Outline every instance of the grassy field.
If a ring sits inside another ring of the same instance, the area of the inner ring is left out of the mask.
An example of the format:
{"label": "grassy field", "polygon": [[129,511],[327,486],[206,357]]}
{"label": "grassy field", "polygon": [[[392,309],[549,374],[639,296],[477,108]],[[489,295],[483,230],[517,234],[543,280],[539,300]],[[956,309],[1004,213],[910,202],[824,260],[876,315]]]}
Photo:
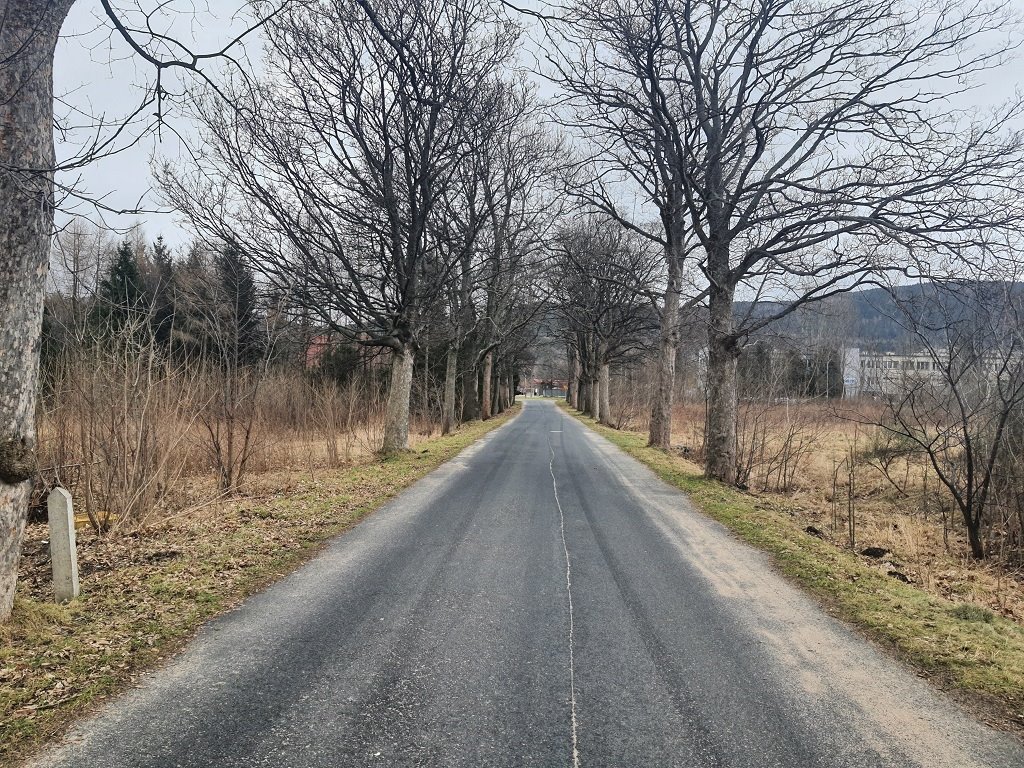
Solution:
{"label": "grassy field", "polygon": [[647,447],[645,434],[608,429],[560,404],[581,421],[657,473],[662,479],[686,492],[702,511],[725,525],[744,541],[771,554],[780,571],[817,597],[833,614],[866,631],[868,635],[909,663],[921,674],[957,695],[989,723],[1024,734],[1024,626],[971,602],[956,602],[893,578],[874,562],[805,531],[807,521],[768,495],[753,496],[704,479],[699,468],[683,458]]}
{"label": "grassy field", "polygon": [[346,530],[379,506],[518,412],[518,406],[490,421],[469,423],[453,435],[420,441],[414,450],[385,460],[368,459],[343,469],[265,473],[252,478],[248,495],[215,504],[129,534],[100,538],[88,532],[80,533],[79,549],[82,595],[77,601],[61,607],[50,602],[44,525],[29,526],[23,561],[22,578],[11,622],[0,626],[0,764],[14,764],[105,697],[125,689],[135,677],[180,648],[191,635],[205,621],[277,579],[313,555],[324,541]]}

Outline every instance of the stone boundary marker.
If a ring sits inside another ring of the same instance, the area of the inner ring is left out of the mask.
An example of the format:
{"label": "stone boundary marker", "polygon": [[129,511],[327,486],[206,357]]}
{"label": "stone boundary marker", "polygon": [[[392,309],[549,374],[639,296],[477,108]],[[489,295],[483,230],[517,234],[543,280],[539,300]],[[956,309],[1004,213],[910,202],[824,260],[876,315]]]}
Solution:
{"label": "stone boundary marker", "polygon": [[49,494],[47,500],[49,528],[49,541],[55,598],[57,602],[62,603],[75,599],[79,594],[79,585],[73,505],[71,496],[65,489],[57,487]]}

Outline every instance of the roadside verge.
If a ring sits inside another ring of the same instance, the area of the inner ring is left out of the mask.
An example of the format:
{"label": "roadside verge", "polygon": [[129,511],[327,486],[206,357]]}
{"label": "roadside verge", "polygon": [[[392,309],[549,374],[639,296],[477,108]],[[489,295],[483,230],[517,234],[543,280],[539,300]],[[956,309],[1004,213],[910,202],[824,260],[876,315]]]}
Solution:
{"label": "roadside verge", "polygon": [[745,542],[770,554],[781,572],[816,597],[830,613],[855,626],[910,665],[925,678],[958,697],[984,721],[996,727],[1024,734],[1024,627],[983,608],[953,602],[904,583],[864,564],[855,554],[807,533],[794,517],[765,498],[748,494],[704,478],[696,465],[679,456],[648,447],[645,435],[602,426],[560,402],[558,406],[631,456],[651,468],[663,480],[685,492],[701,511],[724,525]]}
{"label": "roadside verge", "polygon": [[[11,621],[0,625],[0,765],[16,764],[104,698],[128,688],[136,677],[178,650],[200,625],[295,569],[316,554],[327,540],[347,530],[397,494],[521,411],[519,404],[492,420],[466,424],[452,435],[428,439],[404,454],[333,469],[297,469],[275,476],[271,492],[257,496],[241,496],[209,506],[193,514],[163,521],[142,531],[103,539],[84,534],[79,551],[82,597],[67,605],[55,605],[24,584],[20,587]],[[46,532],[36,530],[37,546]]]}

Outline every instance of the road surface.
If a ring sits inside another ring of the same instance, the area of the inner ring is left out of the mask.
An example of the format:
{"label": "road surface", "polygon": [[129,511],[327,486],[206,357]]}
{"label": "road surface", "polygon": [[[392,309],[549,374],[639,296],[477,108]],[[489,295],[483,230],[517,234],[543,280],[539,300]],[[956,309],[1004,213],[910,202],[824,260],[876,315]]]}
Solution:
{"label": "road surface", "polygon": [[528,401],[522,414],[398,497],[289,577],[207,626],[180,657],[84,723],[37,764],[70,768],[264,766],[287,768],[383,766],[646,766],[725,767],[897,766],[1022,768],[1024,750],[1009,738],[986,729],[826,614],[772,571],[767,560],[694,511],[684,496],[547,401]]}

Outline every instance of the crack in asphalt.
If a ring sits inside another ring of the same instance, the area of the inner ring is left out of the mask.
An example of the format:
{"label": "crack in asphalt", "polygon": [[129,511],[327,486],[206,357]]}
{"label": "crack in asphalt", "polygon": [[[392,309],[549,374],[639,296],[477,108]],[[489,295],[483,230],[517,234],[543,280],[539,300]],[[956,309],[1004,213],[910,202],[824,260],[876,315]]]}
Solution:
{"label": "crack in asphalt", "polygon": [[574,624],[571,571],[571,561],[565,531],[565,516],[559,499],[557,483],[554,471],[554,464],[555,454],[549,432],[548,440],[550,453],[549,470],[552,480],[554,497],[560,518],[560,529],[566,566],[566,584],[568,604],[569,628],[568,636],[571,720],[572,762],[573,768],[579,768],[580,764],[578,745],[578,725],[576,709],[575,669],[574,658]]}

